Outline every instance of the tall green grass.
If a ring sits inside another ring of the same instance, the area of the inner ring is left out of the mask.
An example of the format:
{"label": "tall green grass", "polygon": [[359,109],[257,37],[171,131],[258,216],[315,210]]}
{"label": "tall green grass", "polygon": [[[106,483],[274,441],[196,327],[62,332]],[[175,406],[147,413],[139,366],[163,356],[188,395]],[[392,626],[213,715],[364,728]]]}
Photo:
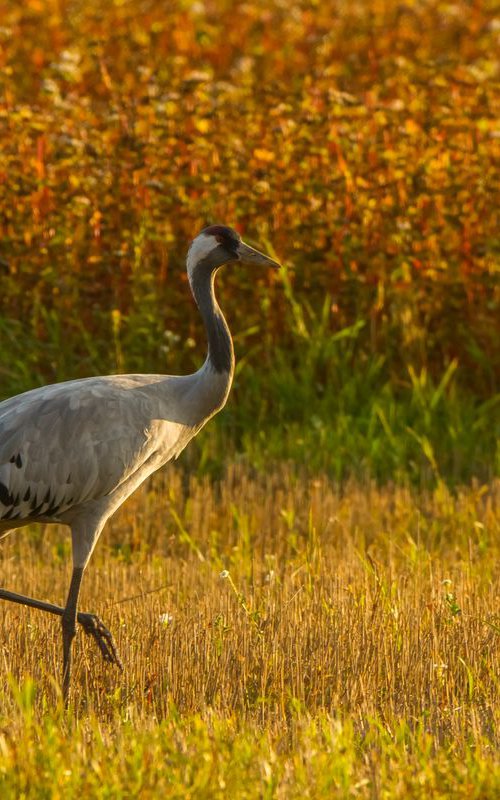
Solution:
{"label": "tall green grass", "polygon": [[[352,477],[365,479],[406,481],[425,486],[444,480],[451,485],[477,478],[484,482],[500,474],[500,393],[480,397],[467,388],[467,369],[455,358],[438,377],[424,366],[405,362],[397,371],[394,360],[372,350],[367,319],[357,319],[352,325],[336,331],[331,321],[331,299],[326,297],[321,308],[313,307],[295,294],[286,271],[282,275],[282,289],[288,308],[282,340],[277,340],[263,322],[246,330],[233,321],[238,362],[233,390],[227,407],[198,438],[183,457],[185,464],[197,463],[206,471],[220,474],[228,453],[262,470],[272,461],[291,460],[313,471],[325,471],[339,481]],[[35,307],[31,321],[0,319],[0,395],[5,397],[44,383],[88,375],[131,371],[179,373],[195,370],[204,356],[202,341],[183,340],[173,331],[164,332],[161,312],[150,290],[128,319],[115,312],[106,313],[109,338],[100,341],[90,334],[79,320],[63,321],[56,312]],[[263,307],[270,303],[270,294],[263,290]]]}
{"label": "tall green grass", "polygon": [[312,471],[325,471],[340,481],[350,477],[375,479],[380,482],[408,480],[416,485],[427,486],[443,480],[452,485],[475,478],[485,481],[500,473],[500,393],[481,398],[467,388],[467,369],[454,358],[437,378],[425,367],[403,362],[399,371],[395,371],[394,362],[371,348],[368,320],[360,319],[340,330],[332,330],[331,298],[326,297],[319,311],[296,296],[285,272],[283,282],[289,309],[285,344],[273,341],[261,330],[261,342],[237,369],[233,396],[214,433],[201,440],[206,459],[216,465],[227,450],[228,439],[256,467],[265,468],[271,460],[288,459],[307,466]]}
{"label": "tall green grass", "polygon": [[[383,355],[371,355],[363,347],[364,320],[330,336],[320,318],[311,317],[309,326],[297,335],[296,347],[289,350],[277,348],[270,358],[269,369],[264,370],[257,360],[238,373],[233,401],[219,422],[219,431],[230,431],[239,448],[252,463],[263,468],[268,460],[289,459],[305,464],[313,470],[325,470],[340,481],[352,476],[380,481],[409,479],[413,483],[426,485],[443,479],[453,484],[476,477],[486,481],[499,474],[500,394],[495,394],[484,401],[466,390],[466,376],[455,359],[437,380],[424,368],[418,369],[409,364],[401,376],[391,376]],[[224,434],[218,441],[223,446]]]}

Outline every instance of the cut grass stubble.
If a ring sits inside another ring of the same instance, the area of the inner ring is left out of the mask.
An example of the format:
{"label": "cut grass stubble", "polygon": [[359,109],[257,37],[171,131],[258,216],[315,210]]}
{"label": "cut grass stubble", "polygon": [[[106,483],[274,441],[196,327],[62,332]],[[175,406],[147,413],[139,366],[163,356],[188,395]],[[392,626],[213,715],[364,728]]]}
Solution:
{"label": "cut grass stubble", "polygon": [[[104,720],[119,709],[162,720],[173,706],[183,713],[235,714],[264,726],[285,725],[293,710],[351,715],[358,723],[380,713],[390,726],[397,719],[423,721],[436,740],[495,734],[500,620],[498,561],[498,486],[470,488],[453,495],[442,485],[431,494],[417,496],[406,489],[348,486],[340,493],[324,478],[304,480],[286,468],[265,477],[255,477],[236,467],[217,485],[198,479],[185,480],[175,467],[135,495],[105,531],[84,581],[81,610],[97,611],[114,630],[126,669],[123,676],[101,664],[98,654],[80,633],[76,645],[75,711],[92,710]],[[60,662],[58,621],[40,613],[4,603],[1,618],[4,714],[11,694],[7,674],[19,685],[30,675],[38,685],[37,706],[55,703]],[[64,529],[14,533],[2,548],[2,583],[9,588],[59,602],[65,597],[69,571],[69,544]]]}
{"label": "cut grass stubble", "polygon": [[[236,465],[216,484],[172,466],[133,496],[108,525],[84,580],[81,608],[99,613],[114,632],[126,668],[123,675],[101,663],[98,652],[81,632],[77,638],[74,693],[69,715],[64,712],[58,687],[61,662],[59,621],[38,612],[4,603],[0,615],[2,674],[0,682],[0,787],[3,797],[173,797],[293,798],[298,797],[493,797],[500,786],[498,767],[498,689],[500,618],[498,484],[461,489],[453,494],[441,482],[432,493],[351,483],[341,491],[325,477],[308,478],[285,466],[263,476]],[[61,602],[66,594],[70,565],[69,539],[64,529],[50,528],[16,532],[1,547],[2,584],[14,590]]]}

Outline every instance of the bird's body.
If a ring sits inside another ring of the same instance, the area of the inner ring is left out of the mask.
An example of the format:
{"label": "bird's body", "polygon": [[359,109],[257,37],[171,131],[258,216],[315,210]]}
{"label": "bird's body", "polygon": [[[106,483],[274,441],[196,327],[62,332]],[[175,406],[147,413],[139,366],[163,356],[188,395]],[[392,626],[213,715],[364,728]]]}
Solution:
{"label": "bird's body", "polygon": [[[127,375],[88,378],[41,387],[0,403],[0,538],[12,529],[33,522],[57,522],[71,525],[81,516],[102,524],[149,475],[179,454],[198,431],[224,404],[230,387],[231,373],[216,374],[206,361],[201,370],[191,376]],[[74,543],[74,564],[84,566],[90,554],[84,544],[82,554],[78,539]]]}
{"label": "bird's body", "polygon": [[106,660],[120,664],[111,635],[94,615],[77,613],[77,602],[82,576],[104,524],[114,512],[147,477],[180,453],[201,428],[226,403],[234,371],[234,358],[231,335],[214,296],[214,274],[222,264],[240,261],[246,264],[277,265],[272,260],[244,244],[235,232],[224,226],[210,226],[193,241],[188,255],[187,268],[192,292],[204,321],[208,340],[208,355],[202,367],[194,374],[183,376],[131,374],[80,379],[34,389],[0,403],[0,539],[11,530],[33,522],[69,524],[72,533],[73,575],[66,606],[60,607],[0,589],[0,598],[40,608],[61,615],[63,623],[63,692],[68,696],[71,667],[71,644],[78,620],[95,637]]}

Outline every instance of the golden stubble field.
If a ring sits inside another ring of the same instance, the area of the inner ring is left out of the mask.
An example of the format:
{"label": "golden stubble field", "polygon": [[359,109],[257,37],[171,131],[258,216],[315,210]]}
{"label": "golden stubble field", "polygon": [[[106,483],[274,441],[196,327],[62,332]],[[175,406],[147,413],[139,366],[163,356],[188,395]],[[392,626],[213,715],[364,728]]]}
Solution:
{"label": "golden stubble field", "polygon": [[[137,721],[168,718],[173,706],[182,714],[233,715],[264,728],[285,730],[292,716],[323,714],[351,718],[361,731],[367,719],[378,716],[390,731],[397,720],[420,721],[438,746],[442,741],[469,742],[485,736],[497,745],[500,612],[498,484],[465,489],[452,494],[443,486],[424,496],[403,488],[348,485],[341,491],[326,478],[305,479],[283,466],[261,477],[234,466],[220,483],[186,477],[173,467],[133,497],[104,532],[87,572],[80,609],[99,613],[114,632],[125,667],[124,674],[103,664],[92,641],[80,633],[75,642],[74,712],[78,717],[93,712],[104,724],[119,710]],[[10,716],[16,704],[13,688],[32,676],[38,687],[33,706],[46,709],[56,704],[61,654],[59,620],[37,611],[2,602],[0,620],[2,714]],[[69,540],[63,527],[16,531],[1,546],[2,586],[60,603],[65,599],[70,567]]]}

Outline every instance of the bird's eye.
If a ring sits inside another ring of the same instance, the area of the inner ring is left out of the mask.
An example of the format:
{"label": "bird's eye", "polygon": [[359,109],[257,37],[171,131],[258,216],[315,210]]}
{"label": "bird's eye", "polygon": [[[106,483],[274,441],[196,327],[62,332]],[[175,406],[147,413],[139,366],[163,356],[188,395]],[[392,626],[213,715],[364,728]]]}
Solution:
{"label": "bird's eye", "polygon": [[220,234],[215,237],[218,243],[231,253],[234,251],[238,243],[238,242],[231,237],[225,236]]}

